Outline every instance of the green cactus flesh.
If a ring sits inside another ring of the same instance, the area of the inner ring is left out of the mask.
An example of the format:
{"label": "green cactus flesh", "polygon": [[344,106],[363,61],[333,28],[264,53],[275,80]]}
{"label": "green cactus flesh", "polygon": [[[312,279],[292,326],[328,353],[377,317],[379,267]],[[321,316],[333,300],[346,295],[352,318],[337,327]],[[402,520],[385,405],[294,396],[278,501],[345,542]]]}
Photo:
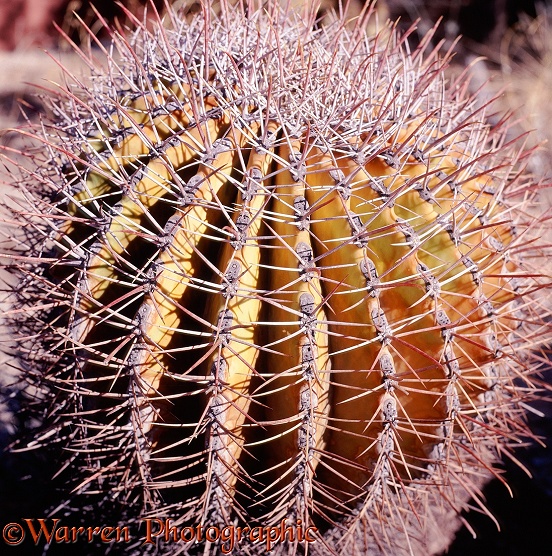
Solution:
{"label": "green cactus flesh", "polygon": [[202,19],[151,35],[141,28],[131,46],[114,34],[126,62],[95,81],[92,89],[70,87],[60,95],[61,116],[43,139],[52,156],[32,177],[47,194],[35,193],[39,229],[46,238],[33,254],[44,262],[18,265],[33,286],[22,294],[38,341],[30,351],[50,414],[37,438],[56,436],[65,449],[64,472],[77,500],[106,500],[130,515],[173,516],[181,523],[289,522],[358,524],[373,521],[400,529],[423,505],[423,491],[445,501],[458,485],[476,496],[474,477],[490,467],[489,453],[500,455],[526,434],[523,418],[525,403],[534,396],[539,357],[531,353],[547,339],[540,292],[549,282],[538,262],[545,249],[537,239],[541,225],[529,214],[535,189],[520,170],[525,153],[487,124],[460,82],[445,84],[444,63],[422,45],[412,53],[392,32],[367,40],[359,26],[348,30],[337,24],[316,32],[275,14],[256,13],[203,25]]}

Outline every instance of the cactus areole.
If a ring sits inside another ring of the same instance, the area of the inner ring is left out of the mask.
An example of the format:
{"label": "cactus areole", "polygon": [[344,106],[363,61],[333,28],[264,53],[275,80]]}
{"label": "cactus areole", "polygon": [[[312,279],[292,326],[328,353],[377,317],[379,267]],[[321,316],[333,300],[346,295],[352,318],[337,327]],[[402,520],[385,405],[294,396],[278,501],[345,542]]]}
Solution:
{"label": "cactus areole", "polygon": [[[143,517],[170,518],[180,526],[276,525],[316,527],[316,540],[281,538],[272,551],[322,553],[415,553],[436,511],[460,513],[471,496],[483,508],[478,486],[496,461],[527,436],[523,415],[538,389],[539,349],[547,338],[544,220],[532,216],[538,187],[522,172],[527,152],[506,137],[505,119],[487,125],[486,109],[469,96],[466,75],[448,83],[444,70],[446,62],[426,37],[414,51],[391,27],[369,37],[363,19],[316,25],[269,4],[264,10],[224,9],[219,17],[206,10],[188,21],[173,11],[151,31],[140,24],[130,40],[112,31],[114,46],[101,69],[84,53],[93,73],[88,86],[71,74],[53,102],[55,121],[34,131],[42,145],[30,155],[34,165],[22,184],[27,199],[18,216],[28,237],[23,257],[11,260],[23,279],[17,293],[23,310],[21,352],[29,381],[39,392],[30,408],[42,414],[31,444],[60,449],[60,470],[67,485],[65,511],[117,512],[124,525]],[[203,545],[159,538],[160,551],[194,553]],[[266,545],[241,538],[238,553],[264,553]],[[219,539],[206,548],[217,554],[226,545]]]}

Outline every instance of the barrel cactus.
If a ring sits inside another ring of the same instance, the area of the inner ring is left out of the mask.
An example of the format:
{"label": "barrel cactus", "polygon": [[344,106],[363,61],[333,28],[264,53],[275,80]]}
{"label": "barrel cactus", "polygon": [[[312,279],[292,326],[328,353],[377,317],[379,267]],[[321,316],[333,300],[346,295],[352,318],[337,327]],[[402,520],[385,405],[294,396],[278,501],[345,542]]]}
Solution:
{"label": "barrel cactus", "polygon": [[172,518],[174,527],[287,526],[316,536],[283,535],[272,545],[251,538],[223,539],[157,537],[136,547],[137,554],[153,549],[185,553],[229,551],[261,554],[269,547],[276,553],[428,553],[427,536],[437,513],[459,513],[471,503],[484,509],[479,487],[495,463],[528,435],[523,416],[538,392],[539,350],[547,337],[544,219],[534,216],[538,186],[522,171],[527,152],[508,137],[506,119],[487,123],[487,109],[470,96],[465,76],[448,82],[445,71],[448,57],[432,47],[430,35],[414,49],[388,25],[371,37],[365,31],[366,13],[354,23],[339,17],[319,28],[312,12],[301,18],[270,3],[263,9],[227,8],[217,17],[207,9],[187,21],[172,9],[152,30],[138,22],[130,40],[112,30],[113,44],[100,67],[85,53],[92,75],[89,86],[71,74],[52,102],[54,120],[32,132],[42,146],[29,154],[32,164],[21,184],[27,200],[15,217],[26,239],[23,252],[7,263],[19,276],[20,354],[35,401],[27,408],[41,417],[28,446],[58,450],[60,475],[68,486],[58,512],[118,517],[123,524]]}

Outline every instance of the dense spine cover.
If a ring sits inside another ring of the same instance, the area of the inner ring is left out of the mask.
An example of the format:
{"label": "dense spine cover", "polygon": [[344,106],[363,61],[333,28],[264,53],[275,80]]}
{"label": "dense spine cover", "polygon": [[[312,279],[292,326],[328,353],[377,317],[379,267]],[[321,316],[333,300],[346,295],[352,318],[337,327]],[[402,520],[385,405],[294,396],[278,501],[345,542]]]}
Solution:
{"label": "dense spine cover", "polygon": [[504,120],[492,129],[462,80],[446,83],[443,62],[427,37],[414,52],[387,27],[374,38],[339,19],[319,30],[270,4],[268,10],[224,10],[220,17],[200,15],[187,22],[172,12],[152,33],[140,24],[131,42],[113,32],[117,57],[108,52],[108,69],[95,70],[90,89],[71,75],[55,106],[56,121],[37,132],[48,160],[34,168],[23,183],[31,210],[18,215],[30,239],[25,256],[13,265],[23,278],[17,294],[26,314],[21,348],[27,362],[27,377],[40,393],[37,406],[43,417],[33,445],[56,442],[65,450],[60,467],[72,494],[65,507],[120,513],[124,522],[141,516],[172,517],[180,524],[297,523],[316,525],[325,537],[308,550],[364,551],[415,551],[434,506],[461,511],[467,494],[483,507],[477,488],[495,460],[528,435],[522,417],[537,389],[538,349],[547,340],[545,246],[540,239],[546,224],[533,216],[537,186],[522,172],[526,152],[507,138]]}

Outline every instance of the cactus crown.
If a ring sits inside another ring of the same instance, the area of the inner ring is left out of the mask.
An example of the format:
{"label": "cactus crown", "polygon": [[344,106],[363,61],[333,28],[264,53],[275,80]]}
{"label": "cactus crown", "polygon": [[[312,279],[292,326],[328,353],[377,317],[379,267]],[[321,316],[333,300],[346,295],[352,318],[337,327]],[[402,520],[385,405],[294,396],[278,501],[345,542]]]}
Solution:
{"label": "cactus crown", "polygon": [[25,185],[36,216],[20,215],[32,242],[28,256],[15,265],[25,281],[18,294],[27,314],[23,349],[34,370],[27,377],[40,387],[39,408],[48,407],[46,421],[33,442],[59,442],[66,450],[64,472],[76,494],[67,505],[118,505],[126,515],[174,516],[182,523],[228,524],[237,521],[316,523],[335,550],[383,550],[413,545],[409,535],[428,526],[434,506],[463,510],[462,490],[476,497],[481,474],[527,432],[521,417],[535,390],[539,358],[531,352],[545,341],[544,308],[537,293],[549,284],[542,269],[541,223],[530,214],[536,188],[521,170],[527,153],[506,138],[506,122],[490,127],[463,79],[446,83],[445,62],[427,37],[414,51],[388,27],[369,38],[360,22],[348,27],[342,17],[321,29],[269,4],[267,10],[224,9],[220,17],[207,11],[186,22],[174,11],[150,33],[141,23],[131,41],[112,31],[115,48],[100,71],[85,53],[94,77],[89,88],[72,75],[54,103],[55,121],[37,133],[48,158],[31,171]]}

